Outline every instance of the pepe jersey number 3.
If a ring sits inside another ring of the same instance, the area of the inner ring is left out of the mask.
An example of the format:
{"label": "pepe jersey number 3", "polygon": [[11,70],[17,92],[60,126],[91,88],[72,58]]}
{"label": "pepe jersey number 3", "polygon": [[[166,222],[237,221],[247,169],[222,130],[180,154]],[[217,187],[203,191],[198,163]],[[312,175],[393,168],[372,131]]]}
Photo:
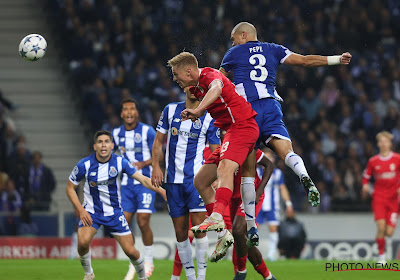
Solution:
{"label": "pepe jersey number 3", "polygon": [[[251,80],[262,82],[266,80],[268,76],[268,71],[264,66],[266,62],[266,58],[261,54],[253,54],[249,59],[249,63],[252,65],[254,65],[255,70],[250,71],[250,76]],[[258,71],[256,70],[260,70],[262,72],[261,73]]]}

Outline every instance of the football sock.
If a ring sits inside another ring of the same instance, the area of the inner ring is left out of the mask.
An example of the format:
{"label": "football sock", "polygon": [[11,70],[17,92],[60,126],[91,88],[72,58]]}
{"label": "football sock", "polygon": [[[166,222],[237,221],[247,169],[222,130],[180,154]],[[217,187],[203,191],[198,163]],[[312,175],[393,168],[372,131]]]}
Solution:
{"label": "football sock", "polygon": [[301,178],[302,175],[309,176],[303,161],[301,157],[295,153],[294,152],[290,152],[286,155],[285,160],[285,164],[292,169],[299,178]]}
{"label": "football sock", "polygon": [[246,270],[247,254],[246,255],[242,257],[238,257],[237,259],[238,269],[239,272],[245,272]]}
{"label": "football sock", "polygon": [[77,232],[74,232],[71,237],[71,244],[70,259],[75,259],[75,258],[78,253],[77,254],[78,237]]}
{"label": "football sock", "polygon": [[267,278],[270,274],[270,272],[267,267],[263,259],[262,262],[262,263],[256,266],[254,266],[255,270],[261,275],[264,277],[262,278]]}
{"label": "football sock", "polygon": [[235,248],[235,244],[233,245],[232,256],[232,260],[234,268],[234,273],[236,276],[236,274],[238,270],[238,259]]}
{"label": "football sock", "polygon": [[376,242],[378,246],[378,250],[380,255],[384,254],[385,252],[385,238],[378,238],[377,237]]}
{"label": "football sock", "polygon": [[180,280],[180,276],[178,276],[172,275],[170,280]]}
{"label": "football sock", "polygon": [[197,273],[198,277],[203,276],[205,278],[207,266],[208,254],[207,256],[208,246],[208,237],[206,236],[202,238],[196,238],[196,242],[195,253],[197,261]]}
{"label": "football sock", "polygon": [[270,232],[269,235],[268,258],[274,259],[275,258],[275,254],[278,243],[279,237],[278,232]]}
{"label": "football sock", "polygon": [[139,279],[146,279],[144,264],[144,261],[142,256],[140,254],[139,257],[137,260],[130,260],[133,265],[135,268],[138,278]]}
{"label": "football sock", "polygon": [[241,180],[241,196],[243,204],[245,214],[245,218],[247,225],[247,230],[249,230],[253,227],[256,227],[255,218],[255,200],[256,196],[255,189],[255,182],[254,184],[255,178],[253,177],[242,177]]}
{"label": "football sock", "polygon": [[212,214],[214,206],[214,203],[209,203],[211,204],[206,204],[205,207],[207,211],[207,215],[210,216]]}
{"label": "football sock", "polygon": [[153,264],[153,253],[154,249],[153,245],[149,245],[151,246],[144,246],[144,256],[145,262]]}
{"label": "football sock", "polygon": [[181,242],[177,242],[178,253],[182,264],[185,269],[187,279],[190,280],[195,280],[196,278],[194,265],[192,257],[192,253],[191,246],[188,238],[185,241]]}
{"label": "football sock", "polygon": [[232,190],[229,189],[225,187],[219,187],[221,188],[217,189],[215,196],[215,201],[214,205],[213,214],[216,213],[220,214],[221,216],[220,220],[222,220],[223,215],[227,206],[228,205],[233,193]]}
{"label": "football sock", "polygon": [[[182,268],[182,264],[179,256],[178,249],[176,249],[175,258],[174,257],[173,273],[172,271],[173,276],[178,276],[178,279],[181,273]],[[172,280],[172,278],[170,279]]]}
{"label": "football sock", "polygon": [[88,250],[90,251],[86,254],[82,256],[80,256],[80,261],[83,268],[85,274],[89,274],[93,273],[93,270],[91,264],[91,249]]}

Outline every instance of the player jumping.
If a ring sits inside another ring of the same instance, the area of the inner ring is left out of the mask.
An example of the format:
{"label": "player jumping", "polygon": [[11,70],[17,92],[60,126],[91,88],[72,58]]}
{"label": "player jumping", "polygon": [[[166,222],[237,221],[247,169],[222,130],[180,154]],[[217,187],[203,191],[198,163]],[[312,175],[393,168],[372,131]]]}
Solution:
{"label": "player jumping", "polygon": [[191,228],[196,232],[203,232],[213,230],[221,231],[225,228],[223,214],[232,196],[234,172],[242,165],[243,176],[253,178],[242,185],[242,195],[246,216],[249,239],[252,244],[258,245],[259,236],[255,222],[255,209],[254,205],[255,197],[254,183],[255,171],[255,156],[254,147],[259,135],[258,126],[254,119],[257,113],[252,109],[250,104],[236,93],[234,85],[222,74],[217,70],[210,68],[199,68],[197,59],[192,53],[182,52],[168,61],[168,65],[172,68],[173,78],[182,88],[189,86],[192,93],[201,101],[198,107],[193,109],[185,109],[181,114],[183,121],[189,119],[195,122],[207,110],[215,120],[215,126],[227,131],[221,146],[221,161],[218,166],[218,182],[219,186],[215,194],[215,203],[209,199],[214,196],[213,190],[208,187],[204,189],[197,189],[205,202],[209,217],[201,224]]}
{"label": "player jumping", "polygon": [[376,134],[377,143],[379,150],[379,154],[369,159],[367,166],[363,173],[362,190],[362,197],[365,199],[370,192],[369,181],[373,175],[375,182],[372,194],[372,208],[374,213],[377,229],[376,242],[378,246],[379,254],[378,260],[382,263],[386,263],[385,250],[385,236],[390,240],[395,230],[398,217],[399,207],[400,181],[400,154],[392,152],[392,143],[393,135],[388,132],[384,131]]}
{"label": "player jumping", "polygon": [[308,195],[308,199],[312,206],[317,206],[320,202],[320,194],[309,176],[303,161],[301,157],[294,152],[290,138],[286,127],[282,120],[283,115],[280,103],[282,99],[278,94],[275,88],[275,79],[277,68],[281,63],[299,66],[312,67],[330,65],[349,64],[351,57],[350,53],[343,53],[342,55],[330,56],[309,55],[305,56],[294,53],[280,45],[258,41],[256,28],[251,24],[247,22],[241,22],[234,27],[231,33],[231,38],[233,47],[226,52],[219,70],[226,75],[232,70],[237,92],[251,103],[254,110],[258,113],[256,120],[260,129],[260,140],[274,149],[277,154],[298,176],[305,190]]}

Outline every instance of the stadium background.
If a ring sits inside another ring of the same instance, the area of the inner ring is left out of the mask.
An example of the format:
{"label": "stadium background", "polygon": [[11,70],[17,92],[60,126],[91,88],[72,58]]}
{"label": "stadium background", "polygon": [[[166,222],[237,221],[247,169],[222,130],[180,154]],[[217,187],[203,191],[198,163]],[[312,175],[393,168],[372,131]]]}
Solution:
{"label": "stadium background", "polygon": [[[9,175],[23,199],[29,179],[27,173],[32,151],[39,150],[43,153],[44,161],[53,171],[57,182],[48,211],[31,211],[33,221],[39,226],[36,235],[65,237],[71,235],[74,219],[71,206],[65,196],[64,188],[69,172],[78,160],[89,153],[93,131],[102,128],[110,129],[120,124],[118,103],[129,95],[139,101],[142,121],[155,126],[164,104],[184,99],[183,93],[172,81],[165,61],[182,50],[193,52],[199,59],[200,66],[218,67],[225,52],[231,45],[229,38],[232,27],[240,21],[250,21],[257,27],[259,40],[282,44],[297,53],[331,55],[349,51],[353,56],[350,66],[311,68],[281,66],[276,79],[278,92],[284,99],[283,107],[286,123],[293,139],[295,151],[302,155],[313,178],[322,194],[321,206],[310,209],[296,177],[280,162],[299,219],[305,223],[309,241],[365,240],[371,244],[375,234],[375,228],[370,211],[369,201],[361,201],[360,195],[362,171],[368,158],[377,153],[374,136],[383,129],[393,132],[396,152],[400,146],[400,120],[398,115],[400,96],[400,50],[396,34],[400,34],[400,3],[394,0],[350,1],[330,0],[284,1],[179,1],[71,0],[45,1],[14,0],[0,2],[0,79],[1,99],[0,170]],[[41,61],[29,63],[20,59],[17,53],[18,41],[29,33],[40,33],[48,40],[48,52]],[[2,234],[9,235],[10,221],[19,224],[19,213],[11,210],[1,212],[2,222],[0,226]],[[157,217],[170,225],[163,203],[159,200]],[[395,233],[394,239],[399,239],[399,234]]]}

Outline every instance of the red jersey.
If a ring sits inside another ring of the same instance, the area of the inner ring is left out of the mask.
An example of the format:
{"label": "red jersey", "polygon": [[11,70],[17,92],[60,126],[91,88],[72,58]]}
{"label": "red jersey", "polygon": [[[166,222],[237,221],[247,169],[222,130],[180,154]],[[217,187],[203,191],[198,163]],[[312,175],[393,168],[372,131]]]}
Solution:
{"label": "red jersey", "polygon": [[257,115],[257,114],[252,108],[250,103],[248,102],[236,92],[234,84],[225,76],[219,71],[212,68],[206,67],[200,69],[200,73],[198,85],[190,88],[190,90],[198,100],[202,100],[207,93],[210,86],[214,81],[221,81],[223,85],[222,92],[219,98],[208,107],[206,109],[215,120],[215,126],[219,127],[226,130],[232,123],[236,123],[245,120],[249,119]]}
{"label": "red jersey", "polygon": [[[241,170],[240,166],[236,172],[235,171],[234,182],[234,188],[232,196],[232,200],[234,198],[241,198],[240,188],[241,184]],[[256,154],[256,162],[259,163],[263,157],[264,155],[264,153],[259,149],[257,149]],[[256,190],[257,190],[261,182],[261,179],[257,172],[256,173],[255,182],[255,186]],[[263,193],[262,196],[264,195]]]}
{"label": "red jersey", "polygon": [[369,159],[366,169],[364,171],[362,185],[367,184],[372,176],[374,177],[375,181],[373,193],[373,198],[382,199],[396,199],[398,196],[397,191],[400,186],[400,154],[391,152],[387,157],[383,157],[379,154]]}

